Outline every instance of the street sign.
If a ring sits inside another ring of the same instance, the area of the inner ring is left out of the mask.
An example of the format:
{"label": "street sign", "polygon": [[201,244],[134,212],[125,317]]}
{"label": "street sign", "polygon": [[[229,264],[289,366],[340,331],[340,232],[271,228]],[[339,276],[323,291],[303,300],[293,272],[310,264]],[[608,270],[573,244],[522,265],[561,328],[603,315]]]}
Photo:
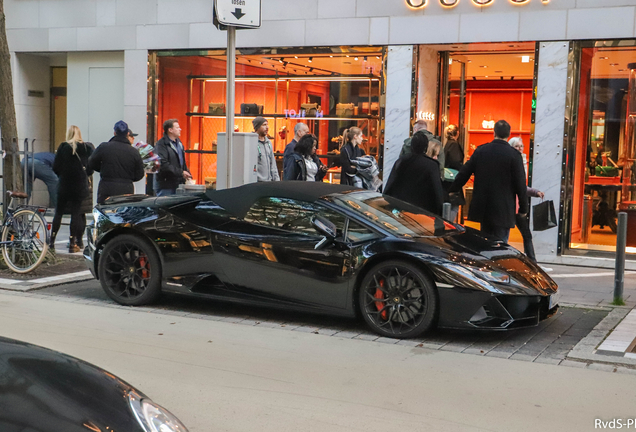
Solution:
{"label": "street sign", "polygon": [[233,27],[258,28],[261,26],[261,0],[215,0],[215,4],[216,18],[220,24]]}

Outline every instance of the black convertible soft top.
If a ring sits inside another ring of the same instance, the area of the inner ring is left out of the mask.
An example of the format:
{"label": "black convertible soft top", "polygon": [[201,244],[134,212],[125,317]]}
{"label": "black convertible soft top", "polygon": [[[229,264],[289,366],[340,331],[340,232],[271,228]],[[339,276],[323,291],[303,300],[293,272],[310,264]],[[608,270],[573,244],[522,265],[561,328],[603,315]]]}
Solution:
{"label": "black convertible soft top", "polygon": [[211,200],[228,211],[230,213],[238,217],[244,217],[247,212],[250,208],[258,199],[266,197],[273,197],[294,199],[309,202],[314,202],[324,196],[337,193],[345,193],[351,191],[360,190],[353,186],[345,185],[338,185],[321,182],[293,181],[280,181],[278,182],[263,182],[248,184],[234,188],[219,190],[210,190],[206,191],[206,196]]}

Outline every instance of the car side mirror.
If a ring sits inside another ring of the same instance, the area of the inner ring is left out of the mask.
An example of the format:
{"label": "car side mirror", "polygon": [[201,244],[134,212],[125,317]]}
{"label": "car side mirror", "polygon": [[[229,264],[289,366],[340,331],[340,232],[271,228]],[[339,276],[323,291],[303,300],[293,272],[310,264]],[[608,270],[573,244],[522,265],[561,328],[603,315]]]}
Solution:
{"label": "car side mirror", "polygon": [[327,242],[333,242],[337,235],[337,228],[335,224],[329,220],[319,215],[315,215],[311,220],[312,225],[316,230],[319,234],[323,235],[323,239],[316,245],[315,249],[319,249]]}

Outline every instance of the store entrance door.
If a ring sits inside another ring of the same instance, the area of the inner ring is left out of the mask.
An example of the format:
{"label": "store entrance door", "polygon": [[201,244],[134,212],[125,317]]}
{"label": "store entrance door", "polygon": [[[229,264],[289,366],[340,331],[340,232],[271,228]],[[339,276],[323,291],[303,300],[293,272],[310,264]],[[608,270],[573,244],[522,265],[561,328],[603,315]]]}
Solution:
{"label": "store entrance door", "polygon": [[[527,174],[531,171],[531,159],[533,120],[532,114],[535,61],[535,43],[525,43],[516,45],[502,44],[475,44],[462,46],[463,51],[441,51],[439,56],[442,60],[439,122],[438,127],[445,145],[447,141],[445,132],[450,125],[458,126],[459,134],[458,141],[464,152],[464,162],[469,159],[477,147],[492,141],[494,137],[494,125],[499,120],[506,120],[511,126],[511,138],[520,138],[524,145],[522,154]],[[459,217],[459,221],[471,227],[479,228],[479,224],[466,220],[472,195],[473,184],[471,179],[464,189],[466,200]],[[511,232],[510,242],[523,251],[522,236],[516,229]]]}

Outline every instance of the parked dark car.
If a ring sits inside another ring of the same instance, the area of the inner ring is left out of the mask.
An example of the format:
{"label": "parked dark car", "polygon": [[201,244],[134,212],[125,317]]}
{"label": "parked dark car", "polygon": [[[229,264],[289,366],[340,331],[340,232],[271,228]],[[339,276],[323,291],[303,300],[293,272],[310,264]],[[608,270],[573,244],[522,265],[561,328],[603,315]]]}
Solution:
{"label": "parked dark car", "polygon": [[139,432],[188,432],[182,423],[165,409],[155,404],[142,393],[130,385],[104,370],[86,362],[52,350],[7,338],[0,337],[0,432],[105,432],[116,431]]}
{"label": "parked dark car", "polygon": [[517,250],[498,240],[485,238],[477,231],[451,223],[412,205],[380,194],[347,186],[310,182],[268,182],[201,194],[154,198],[143,196],[117,197],[94,209],[94,225],[88,229],[88,245],[84,252],[89,268],[100,281],[107,295],[123,305],[142,305],[156,300],[162,290],[237,302],[348,316],[362,315],[371,328],[381,335],[399,338],[414,337],[432,327],[503,329],[534,325],[557,311],[557,286],[542,269]]}

